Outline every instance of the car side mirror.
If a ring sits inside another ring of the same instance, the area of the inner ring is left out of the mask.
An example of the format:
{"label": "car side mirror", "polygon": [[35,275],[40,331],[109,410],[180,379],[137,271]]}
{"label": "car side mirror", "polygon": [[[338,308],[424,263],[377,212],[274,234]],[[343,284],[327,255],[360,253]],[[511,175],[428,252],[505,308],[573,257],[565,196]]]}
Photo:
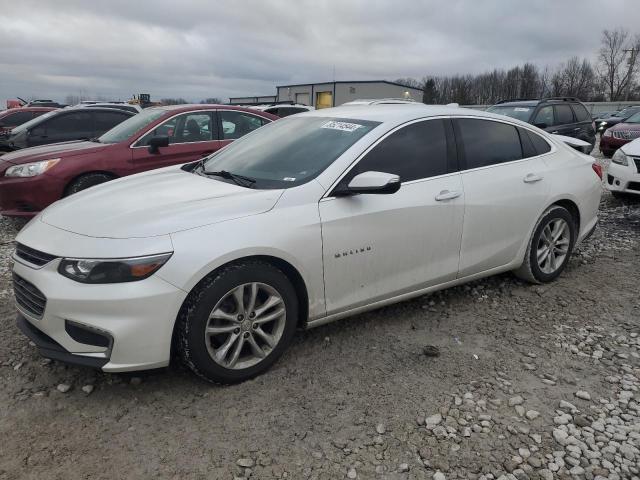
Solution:
{"label": "car side mirror", "polygon": [[155,136],[149,139],[148,146],[148,153],[155,154],[159,153],[159,149],[163,147],[169,147],[169,136]]}
{"label": "car side mirror", "polygon": [[400,188],[401,184],[399,175],[382,172],[368,171],[357,175],[352,179],[344,190],[335,193],[341,195],[366,194],[391,194],[396,193]]}
{"label": "car side mirror", "polygon": [[548,125],[546,123],[542,122],[538,123],[535,123],[534,126],[539,127],[537,128],[544,129],[548,127]]}

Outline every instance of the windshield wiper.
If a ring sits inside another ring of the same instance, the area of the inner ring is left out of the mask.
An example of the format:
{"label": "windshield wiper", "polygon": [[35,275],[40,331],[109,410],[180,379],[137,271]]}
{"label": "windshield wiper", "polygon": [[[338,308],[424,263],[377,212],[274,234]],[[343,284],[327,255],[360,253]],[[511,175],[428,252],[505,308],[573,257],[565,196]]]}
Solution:
{"label": "windshield wiper", "polygon": [[89,141],[91,142],[98,143],[102,143],[99,141],[99,137],[92,137],[94,138],[90,138]]}
{"label": "windshield wiper", "polygon": [[202,169],[201,174],[209,176],[217,176],[222,178],[231,180],[238,185],[248,188],[252,188],[254,183],[256,183],[255,179],[241,175],[232,173],[225,170],[215,171],[210,172]]}

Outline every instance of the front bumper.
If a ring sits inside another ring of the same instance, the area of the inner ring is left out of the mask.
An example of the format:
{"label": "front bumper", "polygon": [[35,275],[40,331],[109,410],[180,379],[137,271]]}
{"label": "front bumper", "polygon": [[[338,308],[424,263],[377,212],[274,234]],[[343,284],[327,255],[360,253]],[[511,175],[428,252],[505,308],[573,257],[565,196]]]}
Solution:
{"label": "front bumper", "polygon": [[61,181],[55,177],[50,176],[45,174],[33,177],[4,177],[4,172],[2,172],[0,178],[0,214],[7,216],[20,217],[32,217],[52,203],[60,199],[63,194],[64,187]]}
{"label": "front bumper", "polygon": [[[35,313],[24,300],[16,304],[19,314],[18,326],[33,341],[44,356],[71,363],[99,368],[106,372],[117,372],[150,369],[168,366],[170,359],[173,327],[180,308],[187,294],[155,275],[138,282],[96,285],[82,284],[66,278],[56,272],[61,259],[57,258],[40,268],[35,268],[15,256],[14,274],[25,281],[46,299],[42,314]],[[98,332],[110,341],[101,345],[91,344],[91,333],[88,341],[68,328],[72,324],[86,332]]]}
{"label": "front bumper", "polygon": [[608,167],[606,174],[606,180],[605,184],[608,190],[614,192],[640,194],[640,166],[630,158],[628,166],[621,165],[611,162]]}

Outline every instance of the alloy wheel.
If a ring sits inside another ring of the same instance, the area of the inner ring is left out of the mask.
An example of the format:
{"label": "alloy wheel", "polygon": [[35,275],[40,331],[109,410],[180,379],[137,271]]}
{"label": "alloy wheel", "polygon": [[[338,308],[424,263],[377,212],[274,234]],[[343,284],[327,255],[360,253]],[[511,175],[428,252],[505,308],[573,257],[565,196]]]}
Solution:
{"label": "alloy wheel", "polygon": [[286,321],[286,310],[284,300],[275,288],[264,283],[253,282],[240,285],[227,292],[217,303],[209,315],[205,331],[205,340],[208,353],[217,364],[227,369],[245,369],[257,364],[272,352],[282,337]]}
{"label": "alloy wheel", "polygon": [[562,265],[569,252],[570,245],[571,233],[568,223],[563,218],[554,218],[547,223],[541,232],[537,247],[537,259],[538,265],[541,271],[546,274],[551,274],[558,270]]}

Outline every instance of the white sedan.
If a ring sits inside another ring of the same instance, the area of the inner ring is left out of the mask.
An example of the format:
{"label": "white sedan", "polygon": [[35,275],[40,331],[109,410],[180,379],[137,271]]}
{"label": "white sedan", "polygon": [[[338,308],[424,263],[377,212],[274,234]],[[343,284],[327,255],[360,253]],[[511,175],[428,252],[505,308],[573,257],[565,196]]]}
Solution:
{"label": "white sedan", "polygon": [[310,328],[354,314],[511,269],[521,277],[535,283],[551,282],[564,270],[574,247],[595,229],[601,192],[600,169],[591,159],[527,123],[478,111],[418,104],[323,109],[286,118],[259,129],[202,161],[143,173],[98,186],[58,201],[35,218],[18,234],[13,278],[20,327],[46,357],[116,372],[167,366],[174,352],[197,374],[213,382],[234,383],[262,373],[280,357],[298,328]]}
{"label": "white sedan", "polygon": [[619,196],[625,194],[635,194],[640,195],[640,139],[636,139],[620,147],[614,154],[607,170],[606,181],[606,187],[615,196]]}

